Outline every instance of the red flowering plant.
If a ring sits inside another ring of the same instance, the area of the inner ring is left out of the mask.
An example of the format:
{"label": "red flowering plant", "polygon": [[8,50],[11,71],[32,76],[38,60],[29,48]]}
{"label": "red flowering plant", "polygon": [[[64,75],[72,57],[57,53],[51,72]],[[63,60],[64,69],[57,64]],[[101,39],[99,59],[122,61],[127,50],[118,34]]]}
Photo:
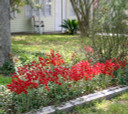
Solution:
{"label": "red flowering plant", "polygon": [[115,64],[115,70],[113,74],[114,76],[113,81],[112,79],[113,84],[119,85],[117,84],[123,85],[127,85],[128,83],[128,60],[127,59],[123,59],[121,62],[119,59],[113,59],[113,61]]}
{"label": "red flowering plant", "polygon": [[[62,90],[60,92],[64,90],[64,91],[67,89],[61,88],[64,87],[64,82],[66,83],[65,86],[68,90],[70,84],[68,82],[69,78],[68,77],[69,70],[66,66],[65,63],[62,58],[62,54],[61,56],[57,51],[57,53],[52,50],[51,50],[50,54],[46,54],[46,58],[39,57],[38,60],[38,62],[33,61],[32,63],[28,65],[24,65],[23,67],[18,67],[16,72],[12,74],[12,83],[7,85],[7,88],[11,90],[10,91],[14,93],[15,98],[21,99],[19,104],[22,105],[22,99],[24,99],[25,101],[26,97],[27,97],[26,103],[29,102],[31,103],[27,105],[30,105],[28,106],[24,105],[27,107],[22,106],[25,110],[29,110],[25,108],[33,108],[29,106],[32,106],[36,103],[40,105],[37,106],[40,106],[43,98],[43,101],[49,101],[47,98],[48,96],[51,97],[58,95],[53,91],[52,96],[50,96],[50,92],[58,89]],[[28,100],[28,96],[31,96],[29,99]],[[37,102],[37,98],[40,101]],[[25,98],[22,98],[23,95]],[[34,99],[32,96],[35,96]],[[49,92],[49,89],[50,90],[52,91]],[[26,95],[25,97],[24,95],[25,93]],[[34,101],[35,102],[30,102],[32,101]],[[19,105],[18,104],[14,104],[17,105]],[[59,95],[60,93],[57,94]],[[35,93],[36,91],[36,95]],[[64,92],[62,93],[64,94]],[[51,100],[50,102],[52,102]],[[17,110],[16,108],[15,110]],[[63,83],[63,86],[62,85]],[[46,96],[47,94],[47,97]]]}
{"label": "red flowering plant", "polygon": [[[17,72],[13,73],[12,79],[12,83],[7,85],[7,88],[11,90],[13,92],[17,94],[22,94],[22,93],[30,95],[29,91],[34,91],[39,89],[38,93],[39,92],[43,91],[40,95],[40,98],[44,98],[43,101],[45,101],[49,103],[63,100],[72,98],[75,96],[79,95],[84,91],[94,91],[94,89],[97,89],[97,86],[101,88],[104,87],[100,84],[102,83],[107,85],[109,85],[113,78],[115,77],[113,73],[120,68],[124,68],[127,64],[126,60],[122,61],[117,60],[119,59],[108,60],[104,63],[102,63],[98,62],[94,64],[93,65],[92,60],[88,61],[84,61],[82,60],[69,68],[65,63],[61,55],[57,52],[57,53],[53,50],[51,50],[50,54],[46,54],[46,58],[39,57],[37,62],[33,61],[32,63],[28,65],[24,65],[23,67],[19,67],[17,68]],[[106,81],[106,83],[105,83],[106,77],[110,77],[110,81]],[[101,75],[105,76],[104,79],[100,77],[102,76]],[[53,99],[50,102],[49,99]],[[100,83],[95,83],[98,82]]]}
{"label": "red flowering plant", "polygon": [[84,54],[80,53],[78,52],[80,51],[76,51],[73,53],[72,54],[70,57],[70,63],[69,64],[71,65],[67,65],[71,67],[73,66],[82,60],[83,60]]}
{"label": "red flowering plant", "polygon": [[10,90],[15,92],[15,93],[19,94],[23,92],[26,94],[27,94],[27,90],[30,89],[36,88],[40,85],[44,85],[47,90],[49,90],[48,83],[51,82],[52,82],[58,85],[62,85],[61,79],[63,79],[64,83],[66,81],[77,81],[83,79],[87,81],[88,80],[92,80],[92,78],[100,74],[109,75],[113,78],[114,77],[113,72],[119,68],[120,67],[124,68],[125,64],[126,66],[126,61],[121,62],[121,61],[114,59],[115,62],[112,62],[112,60],[108,60],[104,63],[100,63],[98,62],[95,64],[91,65],[91,62],[85,61],[81,61],[75,65],[70,68],[70,69],[66,67],[64,60],[63,60],[61,55],[59,53],[55,53],[54,50],[51,50],[50,54],[47,54],[45,59],[41,57],[39,57],[39,63],[37,63],[34,61],[33,60],[32,64],[26,65],[23,66],[25,67],[18,67],[18,69],[17,73],[14,73],[12,79],[12,83],[6,86],[10,89]]}
{"label": "red flowering plant", "polygon": [[[92,64],[92,60],[88,61],[83,61],[83,60],[76,64],[77,65],[72,66],[69,72],[70,72],[69,75],[71,76],[69,76],[72,81],[78,82],[80,79],[80,81],[83,80],[87,81],[84,84],[83,82],[84,86],[88,86],[88,85],[90,86],[89,82],[94,82],[91,80],[95,80],[98,76],[98,78],[97,82],[98,80],[99,86],[100,88],[105,87],[103,86],[108,85],[109,87],[109,83],[111,86],[111,80],[114,80],[112,79],[116,77],[113,75],[115,71],[119,70],[117,69],[123,69],[126,65],[127,67],[127,63],[126,60],[120,61],[118,59],[114,59],[112,60],[108,60],[104,63],[102,63],[98,62],[94,64],[93,62]],[[103,85],[101,87],[101,83],[102,81]],[[103,76],[108,76],[106,77],[105,77]],[[107,77],[109,76],[111,77]],[[106,80],[106,84],[105,82]],[[80,83],[79,85],[81,85]],[[95,82],[96,84],[96,81]],[[94,83],[93,84],[94,86]]]}
{"label": "red flowering plant", "polygon": [[94,50],[92,46],[88,45],[84,45],[83,51],[84,55],[83,59],[84,57],[84,60],[91,61],[92,63],[93,64],[99,61],[99,59],[97,55],[97,51],[95,49]]}
{"label": "red flowering plant", "polygon": [[6,86],[10,89],[10,90],[15,92],[15,93],[19,94],[23,92],[26,94],[28,89],[36,88],[40,85],[43,84],[47,90],[49,90],[48,86],[48,82],[53,82],[59,85],[61,85],[60,81],[59,80],[59,75],[60,75],[66,79],[65,72],[62,72],[66,70],[66,66],[62,67],[62,65],[66,65],[65,64],[60,54],[59,53],[55,53],[52,49],[50,53],[51,54],[46,54],[47,58],[45,58],[39,57],[39,63],[37,63],[34,61],[33,60],[32,64],[26,65],[23,66],[25,67],[20,67],[16,68],[18,69],[17,73],[14,73],[12,79],[12,83]]}
{"label": "red flowering plant", "polygon": [[85,47],[84,46],[84,50],[89,53],[92,53],[93,55],[94,51],[93,48],[88,45]]}

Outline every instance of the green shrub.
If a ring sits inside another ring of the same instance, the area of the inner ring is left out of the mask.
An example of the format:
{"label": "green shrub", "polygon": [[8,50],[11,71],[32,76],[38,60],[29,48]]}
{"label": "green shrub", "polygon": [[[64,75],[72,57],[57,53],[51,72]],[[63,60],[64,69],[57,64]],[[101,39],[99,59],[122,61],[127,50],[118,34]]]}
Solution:
{"label": "green shrub", "polygon": [[0,67],[0,74],[3,74],[8,75],[14,72],[15,72],[15,68],[14,63],[10,60],[11,61],[6,61],[2,67]]}
{"label": "green shrub", "polygon": [[66,29],[67,32],[72,35],[78,31],[78,21],[77,20],[73,20],[68,19],[63,21],[65,22],[60,26],[65,29]]}
{"label": "green shrub", "polygon": [[0,111],[1,113],[5,112],[3,113],[7,112],[11,112],[10,111],[9,105],[10,106],[14,105],[12,103],[12,94],[4,85],[0,85]]}
{"label": "green shrub", "polygon": [[108,33],[105,37],[104,35],[98,36],[93,36],[91,39],[92,43],[92,47],[94,50],[93,58],[95,58],[95,60],[103,62],[110,59],[117,58],[121,60],[124,58],[127,58],[128,52],[127,44],[128,40],[128,37],[127,37],[123,35],[117,35],[119,34],[115,35],[113,33],[113,36],[110,36]]}
{"label": "green shrub", "polygon": [[115,83],[119,84],[120,85],[128,85],[128,66],[127,66],[123,69],[119,69],[116,71],[114,73],[115,78],[114,78],[112,82]]}

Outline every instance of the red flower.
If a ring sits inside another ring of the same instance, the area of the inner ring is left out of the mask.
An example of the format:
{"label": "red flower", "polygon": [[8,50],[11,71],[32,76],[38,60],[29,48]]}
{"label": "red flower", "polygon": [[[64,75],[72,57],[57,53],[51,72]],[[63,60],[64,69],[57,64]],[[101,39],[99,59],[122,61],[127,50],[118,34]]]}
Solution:
{"label": "red flower", "polygon": [[[113,72],[116,70],[120,69],[118,68],[124,68],[128,63],[127,64],[126,60],[122,61],[117,60],[119,59],[108,60],[104,63],[101,63],[97,62],[96,64],[92,65],[91,64],[91,59],[88,63],[88,61],[81,61],[75,65],[70,68],[70,69],[66,66],[64,61],[59,53],[55,53],[54,50],[51,50],[50,54],[47,54],[45,59],[41,57],[39,57],[39,63],[37,63],[34,61],[33,60],[32,64],[22,66],[24,67],[20,67],[16,68],[18,69],[17,73],[13,73],[12,80],[11,84],[8,84],[7,87],[12,92],[16,92],[14,93],[20,94],[22,93],[27,94],[29,89],[38,88],[40,84],[41,85],[45,85],[44,86],[46,90],[50,91],[48,84],[50,82],[54,83],[60,86],[64,83],[61,82],[63,80],[64,82],[69,81],[77,81],[82,80],[82,79],[86,81],[91,80],[97,75],[102,74],[112,76],[110,77],[114,78]],[[92,49],[89,48],[88,52],[92,52]],[[71,85],[68,86],[71,87]],[[61,81],[60,80],[61,78]]]}
{"label": "red flower", "polygon": [[94,52],[93,48],[89,47],[91,46],[87,46],[83,48],[85,49],[84,50],[90,53],[93,53]]}

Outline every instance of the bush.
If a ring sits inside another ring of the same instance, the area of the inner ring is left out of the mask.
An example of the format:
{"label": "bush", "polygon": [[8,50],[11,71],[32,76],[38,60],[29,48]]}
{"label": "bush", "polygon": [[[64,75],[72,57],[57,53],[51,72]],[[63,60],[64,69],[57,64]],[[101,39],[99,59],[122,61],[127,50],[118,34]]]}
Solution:
{"label": "bush", "polygon": [[60,26],[65,29],[66,29],[67,32],[72,35],[78,31],[78,21],[77,20],[73,20],[68,19],[63,21],[65,22]]}
{"label": "bush", "polygon": [[9,112],[10,110],[9,106],[10,106],[14,105],[12,103],[12,94],[14,94],[10,92],[6,87],[7,86],[1,85],[0,86],[0,109],[1,113]]}
{"label": "bush", "polygon": [[126,36],[122,35],[117,35],[119,34],[115,35],[113,33],[113,36],[110,36],[109,34],[105,36],[104,35],[98,36],[93,36],[91,39],[92,43],[92,47],[94,50],[93,58],[95,58],[95,60],[103,62],[110,59],[117,58],[121,60],[125,58],[127,58],[128,52],[127,44],[128,40],[128,38]]}
{"label": "bush", "polygon": [[113,84],[114,82],[119,84],[122,85],[128,85],[128,67],[127,66],[123,69],[118,69],[118,70],[114,72],[115,78],[113,80]]}
{"label": "bush", "polygon": [[117,58],[121,60],[124,58],[128,57],[128,35],[127,37],[128,26],[127,22],[128,16],[126,12],[127,8],[127,5],[128,1],[126,0],[123,1],[119,0],[110,2],[106,1],[102,0],[104,1],[100,1],[100,5],[101,4],[94,12],[94,19],[92,23],[92,35],[91,33],[90,38],[92,41],[92,45],[89,45],[95,50],[95,54],[93,55],[98,61],[102,61],[103,62],[109,59]]}
{"label": "bush", "polygon": [[15,68],[14,64],[11,60],[6,62],[5,62],[3,66],[1,67],[0,68],[0,74],[3,74],[8,75],[14,72],[15,72]]}

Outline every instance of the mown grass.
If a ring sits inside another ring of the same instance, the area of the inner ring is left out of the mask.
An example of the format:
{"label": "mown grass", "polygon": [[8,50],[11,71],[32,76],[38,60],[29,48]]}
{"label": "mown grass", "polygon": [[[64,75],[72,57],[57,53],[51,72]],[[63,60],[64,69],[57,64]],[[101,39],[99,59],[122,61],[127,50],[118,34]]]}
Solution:
{"label": "mown grass", "polygon": [[[79,36],[77,35],[73,36],[69,35],[24,35],[22,36],[12,36],[12,47],[13,53],[16,52],[20,51],[29,52],[48,52],[51,50],[49,49],[59,50],[61,52],[65,50],[69,50],[71,51],[81,48],[81,41]],[[86,42],[87,44],[87,39]]]}
{"label": "mown grass", "polygon": [[92,103],[88,104],[86,104],[86,105],[82,107],[82,106],[75,107],[72,113],[70,114],[128,114],[128,91],[124,93],[123,94],[110,100],[104,100],[100,102],[101,101],[96,101]]}

